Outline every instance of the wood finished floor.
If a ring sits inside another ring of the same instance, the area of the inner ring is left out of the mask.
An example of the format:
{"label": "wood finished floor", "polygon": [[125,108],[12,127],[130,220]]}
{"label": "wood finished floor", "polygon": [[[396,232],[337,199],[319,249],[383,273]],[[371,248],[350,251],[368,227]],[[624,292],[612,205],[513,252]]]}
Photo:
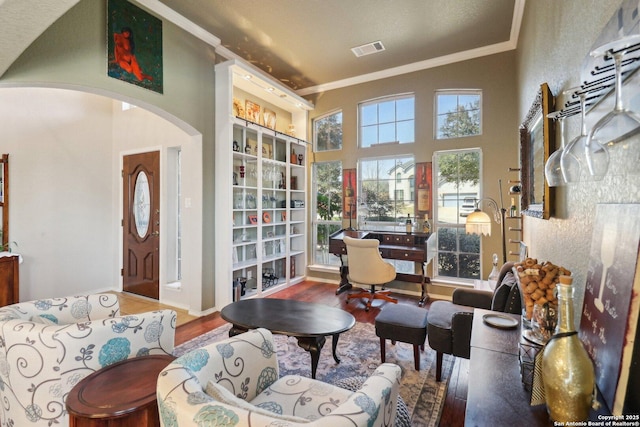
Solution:
{"label": "wood finished floor", "polygon": [[188,311],[160,303],[156,300],[151,299],[128,293],[113,292],[118,296],[121,314],[126,315],[139,313],[163,309],[171,309],[177,312],[177,326],[180,326],[194,320],[199,319],[199,317],[188,314]]}
{"label": "wood finished floor", "polygon": [[[348,305],[344,295],[335,296],[336,285],[332,284],[316,282],[304,282],[268,296],[272,298],[292,299],[324,304],[342,309],[351,313],[358,322],[364,322],[373,324],[383,302],[378,300],[374,304],[370,311],[366,312],[363,305],[353,299]],[[225,324],[218,311],[207,316],[197,317],[191,316],[185,311],[161,304],[156,301],[123,293],[118,293],[119,300],[122,314],[133,314],[163,308],[170,308],[175,310],[178,314],[175,343],[177,345]],[[464,425],[468,379],[468,360],[456,357],[448,386],[447,394],[439,425],[449,427],[456,427]],[[417,304],[418,298],[405,295],[391,293],[392,296],[398,299],[400,303],[410,303]],[[427,310],[431,302],[427,302],[426,306]]]}

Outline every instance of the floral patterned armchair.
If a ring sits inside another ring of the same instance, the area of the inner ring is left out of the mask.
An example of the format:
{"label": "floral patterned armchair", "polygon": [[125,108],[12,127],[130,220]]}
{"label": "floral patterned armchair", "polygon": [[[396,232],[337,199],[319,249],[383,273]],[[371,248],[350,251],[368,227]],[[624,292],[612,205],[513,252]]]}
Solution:
{"label": "floral patterned armchair", "polygon": [[295,375],[288,375],[280,378],[276,352],[271,332],[265,329],[256,329],[184,354],[169,365],[160,373],[157,386],[157,394],[161,425],[165,427],[205,426],[329,426],[333,427],[350,426],[393,426],[396,413],[396,408],[401,372],[397,365],[386,363],[379,366],[357,391],[353,392],[319,381]]}
{"label": "floral patterned armchair", "polygon": [[173,310],[163,310],[119,317],[120,312],[117,294],[95,294],[91,295],[48,299],[19,303],[0,308],[0,398],[1,404],[0,423],[2,427],[68,425],[69,419],[65,404],[67,395],[76,384],[91,373],[113,363],[133,357],[151,354],[172,354],[174,345],[176,314]]}

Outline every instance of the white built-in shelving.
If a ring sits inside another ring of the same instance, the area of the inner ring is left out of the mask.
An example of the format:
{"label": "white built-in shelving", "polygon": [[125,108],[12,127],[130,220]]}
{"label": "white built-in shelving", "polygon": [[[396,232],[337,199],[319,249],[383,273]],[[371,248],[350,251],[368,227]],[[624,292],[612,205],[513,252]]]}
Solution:
{"label": "white built-in shelving", "polygon": [[261,297],[286,286],[298,283],[305,278],[307,259],[307,169],[310,147],[300,136],[306,136],[307,113],[312,105],[243,62],[233,60],[216,65],[215,227],[215,306],[220,309],[232,302],[237,295],[234,291],[234,282],[246,290],[241,298]]}

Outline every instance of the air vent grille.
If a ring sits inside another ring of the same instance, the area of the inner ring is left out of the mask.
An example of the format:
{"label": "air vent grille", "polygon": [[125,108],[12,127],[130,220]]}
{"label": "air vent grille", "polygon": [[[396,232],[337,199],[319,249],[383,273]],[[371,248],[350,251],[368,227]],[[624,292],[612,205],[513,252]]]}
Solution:
{"label": "air vent grille", "polygon": [[352,52],[354,53],[356,57],[359,57],[371,54],[380,52],[386,50],[381,41],[376,41],[369,43],[363,45],[351,48]]}

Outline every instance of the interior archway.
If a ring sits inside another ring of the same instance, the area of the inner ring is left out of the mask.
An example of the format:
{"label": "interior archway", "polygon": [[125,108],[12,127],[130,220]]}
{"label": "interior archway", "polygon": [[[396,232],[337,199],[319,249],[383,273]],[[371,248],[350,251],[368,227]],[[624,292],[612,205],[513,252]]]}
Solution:
{"label": "interior archway", "polygon": [[[121,100],[136,105],[134,99],[116,99],[118,95],[81,91],[76,88],[5,87],[0,90],[0,106],[2,151],[10,153],[11,239],[16,241],[25,261],[21,267],[21,301],[120,288],[121,260],[121,158],[123,154],[142,150],[160,150],[162,154],[162,169],[170,170],[168,161],[176,151],[181,152],[183,195],[175,205],[183,218],[182,252],[184,276],[177,287],[167,273],[167,238],[161,243],[162,261],[165,267],[161,267],[161,302],[198,312],[201,306],[202,238],[202,136],[194,128],[173,116],[148,105],[123,111]],[[166,192],[176,175],[163,174],[162,192]],[[162,222],[173,221],[177,212],[171,213],[164,204]],[[189,209],[183,201],[189,198]]]}

